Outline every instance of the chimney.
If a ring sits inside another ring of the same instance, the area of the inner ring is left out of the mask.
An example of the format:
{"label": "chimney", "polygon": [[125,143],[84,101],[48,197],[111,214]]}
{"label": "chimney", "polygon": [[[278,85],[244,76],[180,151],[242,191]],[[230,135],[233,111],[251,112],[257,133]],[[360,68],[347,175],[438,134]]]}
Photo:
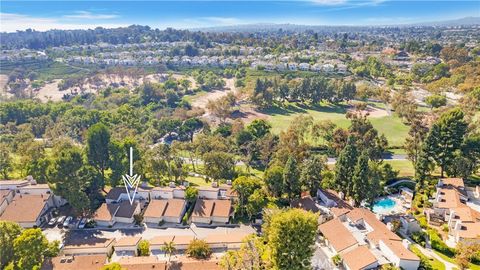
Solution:
{"label": "chimney", "polygon": [[213,183],[212,181],[212,186],[213,188],[217,188],[218,186],[218,182],[214,181]]}
{"label": "chimney", "polygon": [[175,182],[174,183],[173,181],[169,183],[169,187],[171,188],[175,188],[176,187]]}

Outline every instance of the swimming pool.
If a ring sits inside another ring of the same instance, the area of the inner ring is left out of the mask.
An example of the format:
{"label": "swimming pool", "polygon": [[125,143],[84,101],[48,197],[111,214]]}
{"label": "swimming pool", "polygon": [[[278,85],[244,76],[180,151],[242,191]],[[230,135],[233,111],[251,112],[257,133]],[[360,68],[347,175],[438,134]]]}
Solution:
{"label": "swimming pool", "polygon": [[389,198],[384,198],[375,202],[372,209],[374,213],[383,214],[389,214],[395,208],[396,204],[396,203],[393,199]]}

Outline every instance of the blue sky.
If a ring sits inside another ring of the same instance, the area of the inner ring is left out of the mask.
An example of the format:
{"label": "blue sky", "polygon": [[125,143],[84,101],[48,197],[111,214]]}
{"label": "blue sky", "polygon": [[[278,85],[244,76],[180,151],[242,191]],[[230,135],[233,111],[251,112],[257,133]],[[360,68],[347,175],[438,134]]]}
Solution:
{"label": "blue sky", "polygon": [[382,25],[447,20],[470,16],[480,16],[480,1],[406,1],[370,0],[337,0],[271,1],[137,1],[27,1],[2,1],[0,7],[0,30],[8,32],[30,28],[38,30],[59,29],[78,29],[93,28],[97,26],[110,27],[126,26],[133,24],[148,25],[152,27],[163,29],[167,27],[182,28],[190,28],[258,23],[284,23],[318,25]]}

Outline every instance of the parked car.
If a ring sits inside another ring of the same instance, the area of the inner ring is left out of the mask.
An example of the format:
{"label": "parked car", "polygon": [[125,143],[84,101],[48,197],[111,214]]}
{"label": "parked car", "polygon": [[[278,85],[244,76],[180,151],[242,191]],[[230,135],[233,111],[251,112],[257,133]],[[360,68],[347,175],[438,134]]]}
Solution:
{"label": "parked car", "polygon": [[72,216],[68,216],[63,223],[63,227],[68,227],[73,218]]}
{"label": "parked car", "polygon": [[82,218],[79,223],[78,226],[79,230],[80,229],[86,228],[85,227],[87,221],[87,218]]}
{"label": "parked car", "polygon": [[58,225],[61,226],[62,226],[66,218],[66,216],[60,216],[57,221]]}
{"label": "parked car", "polygon": [[49,226],[54,226],[57,222],[57,217],[55,217],[51,219],[50,220],[48,223]]}

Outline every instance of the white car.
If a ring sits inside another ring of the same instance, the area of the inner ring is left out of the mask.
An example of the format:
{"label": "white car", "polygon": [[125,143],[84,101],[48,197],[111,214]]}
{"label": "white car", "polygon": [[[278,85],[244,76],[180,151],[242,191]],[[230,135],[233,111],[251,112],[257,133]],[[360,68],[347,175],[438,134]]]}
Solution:
{"label": "white car", "polygon": [[59,225],[60,226],[63,224],[66,218],[66,216],[60,216],[57,221],[57,222]]}
{"label": "white car", "polygon": [[85,227],[87,221],[87,218],[82,218],[79,223],[78,226],[79,230],[80,229],[86,228]]}
{"label": "white car", "polygon": [[73,218],[72,216],[68,216],[63,223],[63,227],[68,227]]}
{"label": "white car", "polygon": [[55,217],[51,219],[50,220],[48,223],[49,226],[54,226],[57,222],[57,218]]}

